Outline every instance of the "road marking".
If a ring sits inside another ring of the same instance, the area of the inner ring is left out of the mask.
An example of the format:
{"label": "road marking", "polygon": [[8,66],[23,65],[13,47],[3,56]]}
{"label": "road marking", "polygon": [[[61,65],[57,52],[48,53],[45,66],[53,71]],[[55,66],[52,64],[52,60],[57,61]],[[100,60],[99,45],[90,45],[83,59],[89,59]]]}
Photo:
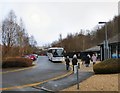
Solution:
{"label": "road marking", "polygon": [[[1,91],[5,90],[9,90],[18,88],[18,89],[22,88],[35,86],[41,84],[42,84],[49,81],[53,80],[57,80],[58,79],[63,78],[73,73],[72,68],[67,74],[61,75],[57,77],[46,80],[43,80],[45,81],[35,83],[23,85],[21,86],[16,86],[4,88],[0,88]],[[71,67],[71,66],[70,65],[70,67]]]}
{"label": "road marking", "polygon": [[34,66],[30,67],[21,69],[14,70],[2,72],[0,72],[0,74],[4,74],[14,72],[16,72],[29,69],[37,67],[38,66]]}

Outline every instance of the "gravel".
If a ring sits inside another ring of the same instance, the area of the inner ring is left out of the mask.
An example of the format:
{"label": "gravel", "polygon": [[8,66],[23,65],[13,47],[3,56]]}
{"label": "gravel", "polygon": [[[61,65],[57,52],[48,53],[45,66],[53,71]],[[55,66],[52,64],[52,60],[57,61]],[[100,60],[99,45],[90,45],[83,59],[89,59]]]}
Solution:
{"label": "gravel", "polygon": [[[120,84],[120,82],[118,82],[120,78],[120,73],[118,74],[100,74],[94,75],[84,81],[79,84],[80,85],[80,89],[77,89],[77,85],[72,86],[61,91],[118,91],[119,88],[120,89],[119,87],[118,89],[118,85]],[[83,66],[81,66],[81,71],[93,71],[92,68],[92,64],[91,66],[87,68]]]}

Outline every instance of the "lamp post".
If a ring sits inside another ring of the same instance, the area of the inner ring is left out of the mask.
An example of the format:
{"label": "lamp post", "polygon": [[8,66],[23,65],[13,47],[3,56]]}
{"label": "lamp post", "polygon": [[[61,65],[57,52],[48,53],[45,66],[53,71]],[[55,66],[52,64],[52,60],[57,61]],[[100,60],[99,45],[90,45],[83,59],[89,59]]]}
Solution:
{"label": "lamp post", "polygon": [[109,58],[108,55],[108,46],[107,33],[107,22],[99,22],[99,24],[105,24],[105,36],[104,49],[104,59],[108,59]]}

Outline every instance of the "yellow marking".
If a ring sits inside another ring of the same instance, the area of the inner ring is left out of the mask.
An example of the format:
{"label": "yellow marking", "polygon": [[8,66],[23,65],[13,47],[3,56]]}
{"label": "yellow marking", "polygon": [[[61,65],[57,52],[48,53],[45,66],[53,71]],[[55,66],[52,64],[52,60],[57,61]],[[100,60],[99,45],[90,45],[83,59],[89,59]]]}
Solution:
{"label": "yellow marking", "polygon": [[53,80],[56,80],[67,76],[71,74],[72,74],[73,70],[72,72],[72,68],[69,72],[69,73],[63,75],[53,78],[46,80],[44,80],[44,81],[31,84],[28,84],[20,86],[16,86],[4,88],[0,88],[1,91],[5,90],[9,90],[19,88],[17,89],[28,87],[34,86],[45,83],[46,82]]}
{"label": "yellow marking", "polygon": [[4,74],[12,72],[16,72],[29,69],[34,68],[37,66],[33,66],[31,67],[20,69],[14,70],[2,72],[0,72],[0,74]]}

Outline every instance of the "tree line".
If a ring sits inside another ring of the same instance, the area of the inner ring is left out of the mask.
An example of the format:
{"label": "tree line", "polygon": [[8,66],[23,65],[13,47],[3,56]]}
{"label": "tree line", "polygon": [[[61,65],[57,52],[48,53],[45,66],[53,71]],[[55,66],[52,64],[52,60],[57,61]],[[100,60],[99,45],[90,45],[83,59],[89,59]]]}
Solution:
{"label": "tree line", "polygon": [[[35,41],[34,36],[29,36],[26,29],[22,19],[18,20],[20,21],[18,23],[17,17],[12,9],[8,14],[6,18],[1,22],[2,26],[2,55],[3,57],[12,56],[23,56],[21,55],[32,53],[38,50],[36,46],[37,44],[36,39]],[[67,34],[66,38],[62,38],[62,34],[60,34],[58,40],[53,42],[50,46],[49,44],[48,46],[57,47],[61,47],[65,48],[66,52],[77,52],[84,51],[86,49],[97,45],[105,40],[105,25],[101,27],[99,27],[97,26],[93,31],[87,30],[85,30],[81,29],[80,31],[73,34],[71,33]],[[114,36],[119,33],[120,21],[120,16],[116,16],[106,24],[107,26],[108,39]]]}
{"label": "tree line", "polygon": [[25,28],[25,26],[22,19],[20,18],[19,22],[17,22],[17,16],[16,16],[14,11],[12,9],[8,14],[6,18],[2,21],[2,57],[15,56],[21,56],[25,54],[33,53],[36,49],[37,42],[36,41],[34,38],[34,36],[29,36]]}
{"label": "tree line", "polygon": [[[105,40],[105,27],[107,24],[107,31],[108,39],[114,36],[119,33],[120,21],[120,16],[116,16],[112,19],[114,20],[111,20],[101,27],[97,26],[96,27],[95,29],[91,31],[89,30],[83,30],[81,29],[80,31],[73,34],[71,33],[67,34],[67,37],[63,39],[60,37],[62,37],[60,33],[60,35],[58,41],[54,41],[51,45],[53,46],[51,47],[64,47],[67,52],[77,52],[84,51],[84,50],[97,45],[101,43]],[[83,32],[87,32],[86,34]]]}

